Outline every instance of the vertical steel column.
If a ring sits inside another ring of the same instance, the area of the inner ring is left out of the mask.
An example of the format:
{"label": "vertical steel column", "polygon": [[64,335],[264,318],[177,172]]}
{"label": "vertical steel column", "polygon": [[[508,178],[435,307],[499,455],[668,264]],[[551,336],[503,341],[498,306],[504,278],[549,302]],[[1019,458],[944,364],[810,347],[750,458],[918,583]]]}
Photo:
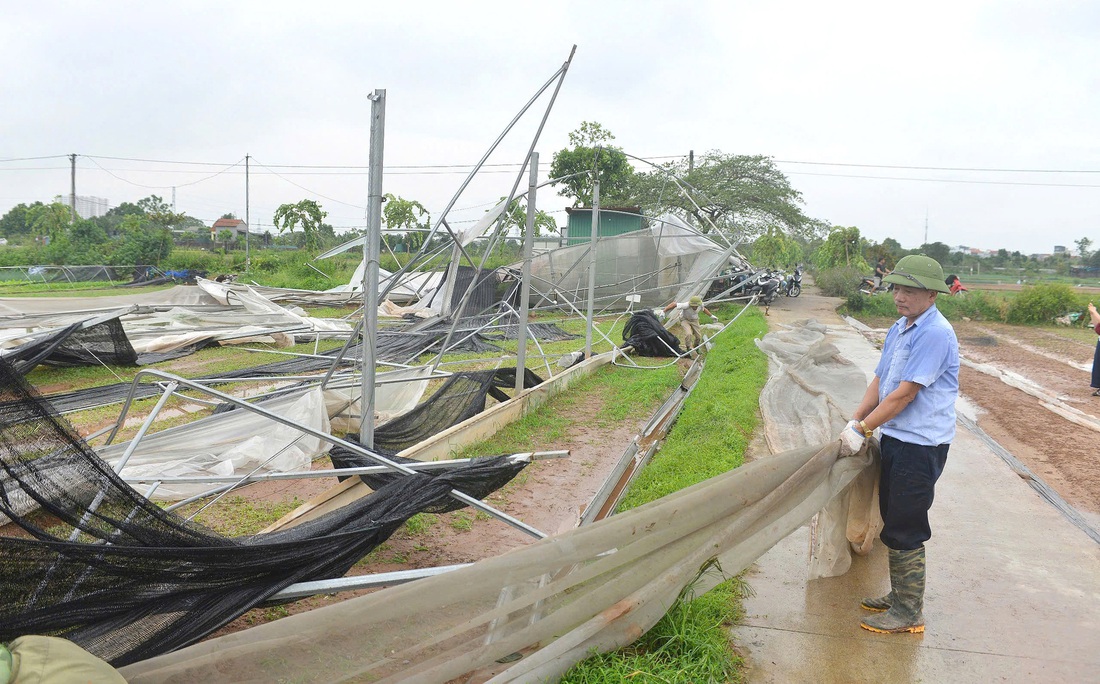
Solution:
{"label": "vertical steel column", "polygon": [[360,444],[369,449],[373,447],[374,425],[373,421],[375,380],[375,355],[377,332],[378,282],[380,251],[383,155],[384,145],[385,107],[386,89],[376,89],[370,97],[371,109],[367,225],[367,235],[364,244],[363,309],[364,323],[362,353],[360,406],[361,410]]}
{"label": "vertical steel column", "polygon": [[599,211],[599,180],[597,175],[593,185],[591,240],[589,251],[589,275],[586,326],[585,358],[592,358],[592,339],[594,320],[594,295],[596,276],[596,247],[598,235]]}
{"label": "vertical steel column", "polygon": [[527,198],[527,211],[523,251],[523,259],[520,293],[520,303],[516,376],[515,397],[523,391],[525,374],[527,331],[529,312],[530,284],[535,224],[537,182],[539,159],[538,151],[530,154],[530,174]]}
{"label": "vertical steel column", "polygon": [[246,154],[245,160],[246,164],[246,179],[245,188],[246,196],[245,213],[246,241],[245,239],[246,252],[245,273],[250,272],[250,233],[251,229],[250,218],[250,189],[249,185],[250,181],[250,155]]}

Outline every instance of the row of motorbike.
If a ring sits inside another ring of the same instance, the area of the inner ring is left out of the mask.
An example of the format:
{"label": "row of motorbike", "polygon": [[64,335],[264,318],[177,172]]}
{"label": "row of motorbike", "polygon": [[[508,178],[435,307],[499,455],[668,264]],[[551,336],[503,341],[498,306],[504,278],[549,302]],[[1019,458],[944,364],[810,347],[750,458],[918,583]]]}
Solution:
{"label": "row of motorbike", "polygon": [[708,298],[719,297],[744,297],[757,296],[757,302],[765,306],[770,305],[778,296],[796,297],[800,295],[802,287],[802,270],[797,267],[789,274],[777,269],[765,269],[753,272],[743,272],[715,280],[708,293]]}

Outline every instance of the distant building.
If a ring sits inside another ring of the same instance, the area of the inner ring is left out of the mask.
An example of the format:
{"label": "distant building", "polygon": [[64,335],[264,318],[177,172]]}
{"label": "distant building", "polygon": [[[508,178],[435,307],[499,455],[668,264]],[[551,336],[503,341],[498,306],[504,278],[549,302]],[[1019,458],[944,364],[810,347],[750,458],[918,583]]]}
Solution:
{"label": "distant building", "polygon": [[1055,245],[1053,254],[1058,255],[1063,255],[1067,254],[1067,247],[1060,245]]}
{"label": "distant building", "polygon": [[[82,218],[87,219],[104,216],[110,208],[108,200],[104,198],[89,196],[84,196],[76,195],[75,209],[78,216]],[[72,201],[72,193],[68,194],[55,196],[55,201],[68,206],[73,206]]]}
{"label": "distant building", "polygon": [[234,234],[234,238],[240,235],[249,234],[249,229],[246,223],[242,220],[233,218],[220,218],[215,221],[211,227],[212,238],[216,239],[217,234],[225,230],[229,230]]}
{"label": "distant building", "polygon": [[[646,226],[645,220],[641,213],[641,208],[637,206],[627,207],[601,207],[598,225],[598,237],[609,237],[640,230]],[[585,207],[577,208],[567,207],[568,221],[565,233],[565,241],[567,245],[583,244],[591,241],[592,213],[592,207]]]}

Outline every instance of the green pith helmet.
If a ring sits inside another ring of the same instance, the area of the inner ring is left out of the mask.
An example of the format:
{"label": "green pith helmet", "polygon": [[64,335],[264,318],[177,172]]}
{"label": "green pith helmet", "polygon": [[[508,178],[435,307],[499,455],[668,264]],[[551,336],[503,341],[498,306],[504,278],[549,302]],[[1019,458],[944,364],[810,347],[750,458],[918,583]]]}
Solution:
{"label": "green pith helmet", "polygon": [[936,260],[924,255],[909,255],[899,260],[892,272],[883,278],[883,282],[935,291],[945,293],[950,293],[949,287],[945,284],[942,266]]}
{"label": "green pith helmet", "polygon": [[694,307],[698,307],[702,305],[702,298],[699,296],[692,296],[689,300],[689,306]]}

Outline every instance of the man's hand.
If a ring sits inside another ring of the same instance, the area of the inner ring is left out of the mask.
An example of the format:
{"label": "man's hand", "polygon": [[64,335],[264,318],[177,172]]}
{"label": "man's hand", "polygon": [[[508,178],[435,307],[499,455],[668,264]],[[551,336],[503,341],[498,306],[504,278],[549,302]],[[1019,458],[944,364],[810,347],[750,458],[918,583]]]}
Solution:
{"label": "man's hand", "polygon": [[850,420],[840,434],[839,439],[841,443],[840,456],[845,457],[850,456],[858,452],[862,447],[865,441],[864,434],[857,420]]}
{"label": "man's hand", "polygon": [[713,322],[717,323],[719,322],[719,318],[716,315],[712,314],[711,317]]}
{"label": "man's hand", "polygon": [[662,309],[658,309],[654,312],[659,320],[664,320],[666,316],[666,312]]}

